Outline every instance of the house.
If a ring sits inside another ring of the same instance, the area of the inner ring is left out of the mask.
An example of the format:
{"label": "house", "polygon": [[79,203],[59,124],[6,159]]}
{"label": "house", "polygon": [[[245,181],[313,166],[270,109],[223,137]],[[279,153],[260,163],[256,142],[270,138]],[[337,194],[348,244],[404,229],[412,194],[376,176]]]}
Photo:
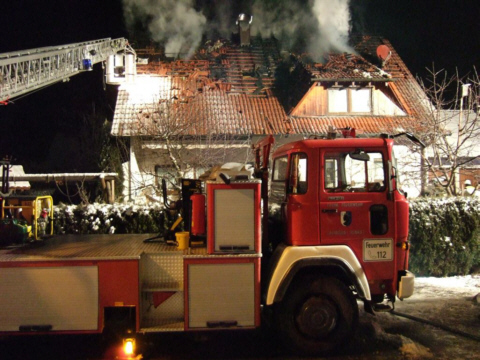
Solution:
{"label": "house", "polygon": [[[426,155],[431,165],[431,170],[429,174],[429,179],[431,184],[441,183],[446,184],[452,177],[452,184],[451,188],[458,194],[464,194],[466,181],[476,187],[480,184],[480,145],[477,138],[480,134],[480,129],[478,125],[479,117],[479,113],[471,109],[457,110],[445,110],[439,109],[434,111],[431,118],[431,127],[436,127],[440,129],[438,139],[435,145],[427,148]],[[446,194],[445,190],[440,187],[440,194]]]}
{"label": "house", "polygon": [[[240,30],[240,40],[221,40],[206,43],[188,60],[173,60],[160,55],[149,59],[148,64],[137,64],[137,74],[134,82],[122,84],[119,88],[111,135],[129,139],[130,161],[125,166],[126,190],[130,199],[142,194],[155,198],[154,190],[158,187],[158,178],[166,176],[171,172],[178,174],[193,173],[197,176],[209,166],[229,161],[245,162],[251,160],[250,147],[252,142],[265,134],[274,134],[281,143],[295,138],[326,134],[329,128],[355,128],[358,136],[373,136],[382,133],[394,134],[415,128],[427,114],[425,96],[421,88],[391,44],[385,39],[375,36],[358,36],[350,38],[356,54],[331,54],[321,62],[310,60],[307,54],[291,54],[280,51],[276,39],[245,35],[245,29]],[[419,158],[414,156],[410,170],[417,177],[414,185],[419,182],[418,168]],[[407,159],[404,146],[401,159]]]}
{"label": "house", "polygon": [[[9,179],[8,183],[8,187],[9,191],[16,192],[22,192],[30,190],[31,186],[29,181],[21,181],[15,180],[17,177],[25,175],[24,170],[22,165],[10,165],[4,162],[4,164],[1,164],[0,169],[2,169],[2,175],[5,175],[0,178],[0,186],[2,190],[7,188],[6,184],[3,184],[3,177],[8,178]],[[0,199],[2,195],[7,195],[0,191]],[[8,174],[3,174],[4,172],[8,172]]]}

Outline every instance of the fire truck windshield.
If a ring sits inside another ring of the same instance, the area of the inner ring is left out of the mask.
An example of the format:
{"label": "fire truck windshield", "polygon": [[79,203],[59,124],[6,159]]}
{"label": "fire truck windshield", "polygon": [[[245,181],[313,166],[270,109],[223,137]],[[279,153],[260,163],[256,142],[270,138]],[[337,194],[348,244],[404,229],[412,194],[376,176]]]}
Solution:
{"label": "fire truck windshield", "polygon": [[385,168],[382,154],[379,152],[369,152],[363,154],[368,155],[368,161],[366,155],[359,160],[354,158],[349,152],[333,152],[325,154],[325,188],[327,192],[380,192],[385,190]]}

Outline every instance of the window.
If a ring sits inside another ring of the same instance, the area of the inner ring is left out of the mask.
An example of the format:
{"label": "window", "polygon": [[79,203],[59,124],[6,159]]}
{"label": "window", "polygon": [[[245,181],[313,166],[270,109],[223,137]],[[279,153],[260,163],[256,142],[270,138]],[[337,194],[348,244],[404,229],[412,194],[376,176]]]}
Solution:
{"label": "window", "polygon": [[391,174],[392,178],[395,178],[396,186],[399,190],[401,187],[401,181],[403,177],[402,174],[399,173],[398,168],[398,164],[397,160],[395,146],[392,150],[392,164],[391,162],[392,169],[389,171],[393,172]]}
{"label": "window", "polygon": [[290,164],[289,187],[289,193],[296,194],[305,194],[307,191],[307,158],[306,154],[302,153],[292,154]]}
{"label": "window", "polygon": [[338,166],[337,159],[333,158],[327,158],[325,161],[325,188],[328,189],[333,189],[338,187]]}
{"label": "window", "polygon": [[327,192],[380,192],[385,190],[385,171],[382,153],[376,152],[365,153],[362,149],[357,149],[350,152],[329,153],[325,154],[324,177],[324,185]]}
{"label": "window", "polygon": [[288,160],[287,156],[283,156],[275,159],[274,162],[273,178],[271,179],[274,181],[284,181],[286,180],[287,172],[287,168]]}
{"label": "window", "polygon": [[349,113],[371,113],[372,109],[371,90],[370,88],[328,88],[328,113],[334,113],[346,114]]}
{"label": "window", "polygon": [[356,89],[349,89],[351,106],[350,112],[355,113],[371,113],[371,90],[367,88],[358,88]]}
{"label": "window", "polygon": [[370,207],[370,230],[373,235],[385,235],[388,231],[388,208],[384,205],[374,205]]}
{"label": "window", "polygon": [[161,186],[162,179],[164,179],[169,183],[175,184],[176,183],[175,174],[175,170],[173,166],[164,166],[156,165],[155,168],[155,183],[156,185],[160,190]]}
{"label": "window", "polygon": [[348,112],[348,94],[347,89],[341,88],[334,88],[332,89],[328,89],[328,111],[331,113],[344,113]]}

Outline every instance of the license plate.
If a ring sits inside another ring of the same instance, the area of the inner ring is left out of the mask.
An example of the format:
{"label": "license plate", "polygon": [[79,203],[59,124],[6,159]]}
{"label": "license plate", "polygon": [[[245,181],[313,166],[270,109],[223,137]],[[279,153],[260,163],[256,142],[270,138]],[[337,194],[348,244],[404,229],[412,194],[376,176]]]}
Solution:
{"label": "license plate", "polygon": [[365,239],[363,242],[363,261],[393,261],[393,239]]}

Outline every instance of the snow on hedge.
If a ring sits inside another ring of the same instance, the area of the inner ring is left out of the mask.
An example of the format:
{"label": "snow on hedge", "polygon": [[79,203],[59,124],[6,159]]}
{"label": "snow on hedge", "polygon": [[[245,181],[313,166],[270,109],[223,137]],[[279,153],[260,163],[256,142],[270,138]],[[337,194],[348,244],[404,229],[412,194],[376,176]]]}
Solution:
{"label": "snow on hedge", "polygon": [[54,225],[56,234],[102,234],[125,233],[155,233],[163,230],[163,205],[159,204],[146,205],[142,206],[127,204],[102,204],[96,203],[85,206],[81,205],[70,205],[60,204],[55,206],[54,211]]}
{"label": "snow on hedge", "polygon": [[480,203],[476,198],[453,197],[451,198],[420,198],[410,202],[410,240],[411,244],[410,261],[410,267],[412,271],[420,275],[442,276],[453,275],[463,275],[480,270]]}
{"label": "snow on hedge", "polygon": [[[473,198],[420,198],[410,201],[410,234],[409,239],[411,243],[410,260],[410,269],[418,275],[431,276],[463,275],[480,271],[480,202]],[[154,233],[164,231],[164,218],[163,205],[159,204],[146,205],[116,204],[112,205],[104,204],[94,204],[86,206],[61,204],[56,206],[54,211],[55,221],[55,234],[62,234]],[[283,234],[276,233],[272,230],[270,233],[281,238]],[[279,217],[270,219],[280,221]],[[276,227],[277,232],[282,228]]]}

